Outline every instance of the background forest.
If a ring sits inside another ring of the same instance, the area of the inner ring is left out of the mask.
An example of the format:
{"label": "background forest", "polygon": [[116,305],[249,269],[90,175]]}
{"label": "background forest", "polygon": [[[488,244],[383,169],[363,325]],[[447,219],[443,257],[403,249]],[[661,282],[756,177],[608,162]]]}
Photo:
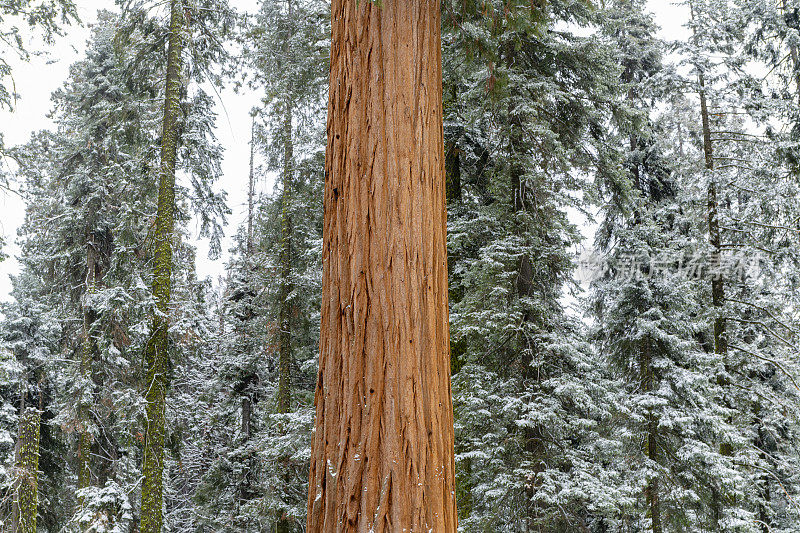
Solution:
{"label": "background forest", "polygon": [[[800,532],[800,3],[796,0],[685,0],[687,39],[663,41],[645,0],[442,0],[442,26],[451,345],[459,532]],[[130,0],[98,13],[89,41],[47,110],[54,124],[20,145],[0,144],[2,186],[17,191],[27,210],[17,238],[20,268],[0,323],[0,514],[3,531],[25,531],[18,488],[32,473],[38,488],[38,532],[127,532],[140,530],[151,316],[167,317],[169,344],[164,477],[164,531],[305,532],[319,337],[325,135],[331,7],[325,0],[260,0],[254,12],[237,11],[222,0],[183,0],[181,87],[179,94],[171,305],[160,316],[154,278],[159,152],[167,71],[170,11],[163,1]],[[71,0],[9,0],[0,2],[0,107],[13,110],[17,98],[10,58],[46,52],[56,37],[82,23]],[[233,87],[260,95],[251,115],[249,175],[224,180],[247,192],[247,215],[227,251],[220,244],[230,211],[220,181],[224,151],[216,133],[229,125],[215,103]],[[223,280],[198,277],[195,234],[199,230],[212,256],[227,255]],[[257,192],[266,178],[275,184],[269,195]]]}

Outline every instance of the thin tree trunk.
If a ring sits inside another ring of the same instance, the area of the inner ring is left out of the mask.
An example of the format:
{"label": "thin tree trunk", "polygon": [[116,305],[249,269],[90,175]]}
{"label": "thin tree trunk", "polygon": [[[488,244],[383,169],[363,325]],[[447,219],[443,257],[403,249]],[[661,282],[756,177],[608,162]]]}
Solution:
{"label": "thin tree trunk", "polygon": [[[640,198],[634,201],[633,211],[634,217],[634,225],[640,225],[642,221],[642,211],[639,207],[639,201],[650,201],[652,197],[645,192],[641,171],[641,162],[638,157],[639,139],[636,134],[632,133],[629,137],[629,147],[631,159],[630,172],[634,187],[640,193]],[[647,481],[644,492],[648,510],[648,516],[651,520],[651,533],[663,533],[660,500],[660,486],[658,477],[653,477]],[[639,365],[641,390],[646,393],[652,392],[656,386],[653,365],[652,344],[650,339],[646,337],[642,341],[639,347]],[[652,409],[648,409],[646,427],[644,452],[650,462],[658,464],[658,418]],[[627,94],[628,103],[632,106],[636,104],[635,94],[631,86]],[[627,71],[623,76],[623,82],[629,86],[633,81],[633,76]]]}
{"label": "thin tree trunk", "polygon": [[255,113],[252,118],[251,133],[249,167],[248,186],[248,208],[247,231],[246,254],[249,262],[252,258],[253,248],[253,232],[254,210],[255,181],[254,177],[255,125]]}
{"label": "thin tree trunk", "polygon": [[[448,205],[460,203],[462,193],[460,152],[455,139],[450,139],[445,141],[445,165],[446,187],[446,201]],[[457,86],[453,84],[450,91],[450,100],[449,105],[456,106],[458,99],[458,93]]]}
{"label": "thin tree trunk", "polygon": [[145,395],[147,423],[143,465],[144,480],[142,490],[141,519],[141,533],[160,533],[163,526],[163,483],[166,393],[169,385],[168,368],[168,336],[172,266],[172,242],[174,229],[175,167],[178,138],[178,125],[182,84],[181,69],[183,18],[183,6],[181,0],[171,0],[170,5],[171,10],[162,134],[161,161],[159,180],[157,214],[155,226],[155,251],[153,293],[156,303],[152,319],[152,335],[146,349],[146,391]]}
{"label": "thin tree trunk", "polygon": [[449,374],[449,344],[444,161],[443,157],[440,4],[431,0],[383,0],[379,2],[334,0],[326,168],[320,372],[316,389],[316,424],[311,461],[307,527],[308,533],[429,531],[455,533],[457,524],[454,478],[452,401]]}
{"label": "thin tree trunk", "polygon": [[[798,99],[798,103],[800,103],[800,58],[798,55],[797,45],[791,40],[789,44],[789,49],[794,75],[794,80],[796,84],[796,94]],[[788,7],[785,0],[783,0],[781,4],[782,9],[784,12],[784,17],[788,12]]]}
{"label": "thin tree trunk", "polygon": [[287,101],[284,128],[284,158],[281,224],[281,247],[279,259],[280,268],[279,313],[279,379],[277,395],[277,409],[279,413],[288,413],[291,407],[291,378],[292,350],[291,346],[292,338],[292,304],[290,300],[293,289],[292,274],[292,233],[291,196],[292,192],[293,172],[292,110],[291,103]]}
{"label": "thin tree trunk", "polygon": [[[80,430],[78,446],[78,489],[88,488],[92,483],[91,453],[94,442],[94,438],[89,429],[90,425],[90,413],[91,403],[86,399],[89,395],[89,390],[93,385],[93,364],[97,349],[97,343],[90,330],[96,318],[90,302],[85,302],[83,306],[83,336],[81,350],[80,370],[84,385],[79,406],[79,426]],[[95,239],[91,237],[87,241],[87,271],[85,281],[86,290],[84,295],[85,299],[91,298],[96,289],[100,271],[99,259]]]}
{"label": "thin tree trunk", "polygon": [[[254,154],[255,132],[255,116],[253,116],[251,128],[250,155],[249,165],[248,196],[247,238],[245,255],[246,257],[245,266],[248,276],[252,273],[253,247],[254,196]],[[244,389],[244,394],[241,401],[241,433],[244,441],[248,441],[251,435],[251,423],[252,409],[251,392],[246,385]],[[252,308],[247,309],[247,320],[252,319]],[[242,487],[242,495],[244,496],[246,492],[246,487]],[[248,307],[252,307],[252,302],[248,301]],[[250,296],[246,297],[251,300]]]}
{"label": "thin tree trunk", "polygon": [[[648,509],[648,515],[651,520],[651,533],[663,533],[660,509],[659,477],[649,479],[645,488],[645,493]],[[640,348],[640,362],[639,362],[642,391],[651,393],[655,387],[655,379],[652,366],[652,351],[651,342],[648,338],[644,339]],[[658,455],[658,420],[651,408],[647,413],[645,452],[650,462],[657,463]]]}
{"label": "thin tree trunk", "polygon": [[454,141],[448,141],[445,146],[446,191],[447,204],[458,204],[461,199],[461,170],[459,150]]}
{"label": "thin tree trunk", "polygon": [[[721,240],[718,216],[718,204],[716,182],[712,177],[709,182],[707,206],[709,241],[712,247],[712,256],[711,260],[713,265],[718,265],[721,257]],[[705,81],[702,72],[699,76],[701,114],[703,137],[703,146],[705,162],[705,167],[709,172],[714,170],[713,146],[711,136],[710,121],[705,90]],[[723,316],[717,316],[714,323],[714,345],[715,353],[723,355],[728,351],[725,336],[726,325]],[[724,303],[724,283],[721,275],[712,275],[712,302],[715,307],[721,307]]]}
{"label": "thin tree trunk", "polygon": [[[291,296],[294,289],[292,277],[293,248],[292,235],[293,228],[292,213],[292,195],[294,183],[293,102],[292,93],[293,89],[292,78],[287,78],[285,101],[283,132],[283,155],[281,233],[281,247],[279,261],[280,266],[279,339],[279,378],[277,396],[277,412],[288,414],[291,410],[291,371],[293,358],[292,351],[292,327],[294,307]],[[287,0],[287,7],[285,51],[287,62],[292,60],[291,40],[293,36],[293,9],[292,0]],[[276,522],[276,533],[288,533],[292,530],[290,521],[284,518],[281,510]],[[288,487],[290,480],[284,477],[284,484]],[[282,434],[286,428],[281,426],[279,430]]]}
{"label": "thin tree trunk", "polygon": [[[724,283],[721,273],[712,273],[712,304],[719,314],[715,317],[713,327],[714,351],[723,361],[727,374],[729,370],[727,356],[726,325],[724,317],[719,313],[724,303]],[[719,265],[721,256],[721,240],[718,216],[718,204],[716,182],[712,175],[709,181],[707,197],[707,209],[709,241],[712,247],[711,265]],[[705,168],[710,172],[714,170],[714,157],[704,75],[701,71],[698,75]],[[723,498],[716,486],[712,486],[712,497],[711,508],[715,527],[719,527],[723,514]],[[730,443],[723,441],[720,445],[720,454],[727,456],[733,455]],[[727,378],[720,378],[719,383],[723,388],[729,385]]]}
{"label": "thin tree trunk", "polygon": [[[761,499],[758,504],[758,516],[759,528],[762,533],[770,533],[773,529],[773,523],[771,509],[771,494],[770,487],[771,479],[769,473],[765,470],[760,473],[758,477],[759,492]],[[764,427],[760,404],[756,403],[753,409],[753,424],[758,427],[755,439],[755,446],[759,453],[759,458],[763,464],[769,464],[771,456],[767,451],[767,431]]]}
{"label": "thin tree trunk", "polygon": [[19,419],[19,431],[15,454],[16,458],[12,529],[13,533],[37,533],[38,497],[38,480],[39,446],[41,414],[37,408],[25,405],[24,394],[23,394]]}

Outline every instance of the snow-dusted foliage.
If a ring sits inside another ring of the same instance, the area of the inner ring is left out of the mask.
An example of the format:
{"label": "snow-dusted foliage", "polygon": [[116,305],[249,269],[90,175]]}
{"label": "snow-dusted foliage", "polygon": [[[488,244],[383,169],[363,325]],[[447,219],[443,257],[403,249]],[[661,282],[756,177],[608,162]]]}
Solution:
{"label": "snow-dusted foliage", "polygon": [[[686,38],[663,41],[646,0],[447,0],[442,3],[442,51],[452,380],[459,532],[584,533],[800,532],[800,359],[800,255],[800,4],[795,0],[684,0]],[[324,0],[262,0],[253,14],[236,14],[223,1],[187,0],[177,154],[176,229],[173,239],[164,474],[164,531],[305,532],[314,412],[321,299],[324,158],[331,6]],[[52,128],[34,134],[24,146],[0,148],[14,171],[27,214],[19,233],[21,267],[0,324],[0,530],[16,530],[24,466],[26,408],[39,416],[37,491],[39,532],[129,533],[139,531],[146,418],[144,352],[152,330],[154,238],[168,29],[165,3],[143,1],[120,2],[121,13],[100,12],[86,50],[52,98]],[[211,256],[220,257],[227,197],[214,186],[222,171],[215,101],[230,82],[263,97],[251,114],[252,176],[232,186],[249,187],[248,218],[236,231],[219,280],[197,279],[191,229],[211,240]],[[76,16],[70,1],[14,1],[0,7],[0,46],[24,53],[29,23],[51,38]],[[0,57],[0,108],[14,105],[8,66]],[[591,283],[578,276],[578,248],[590,248],[589,269]]]}

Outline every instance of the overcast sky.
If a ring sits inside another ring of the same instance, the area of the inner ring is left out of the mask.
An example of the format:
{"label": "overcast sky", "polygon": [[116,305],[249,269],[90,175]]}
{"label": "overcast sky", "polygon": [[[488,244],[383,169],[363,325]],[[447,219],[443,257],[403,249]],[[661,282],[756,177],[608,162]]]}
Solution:
{"label": "overcast sky", "polygon": [[[0,111],[0,125],[7,147],[26,142],[32,132],[50,127],[52,123],[46,116],[51,109],[50,95],[66,80],[70,64],[82,58],[90,30],[86,26],[96,20],[97,9],[109,9],[109,2],[94,0],[76,0],[79,14],[85,25],[67,28],[65,37],[58,39],[48,54],[32,58],[28,63],[10,57],[17,92],[21,95],[14,112]],[[249,158],[250,109],[259,102],[259,95],[249,92],[237,94],[226,90],[220,94],[225,108],[217,104],[218,118],[217,136],[226,150],[222,167],[224,175],[218,186],[228,193],[228,204],[233,213],[229,220],[223,252],[229,248],[230,236],[246,218],[246,194]],[[17,272],[20,267],[15,257],[19,250],[16,244],[17,230],[24,217],[23,201],[14,193],[0,192],[0,231],[6,242],[5,253],[11,257],[0,263],[0,300],[8,300],[11,287],[9,275]],[[650,0],[649,4],[661,29],[661,37],[675,39],[685,36],[686,31],[683,25],[687,18],[686,9],[663,0]],[[224,272],[225,255],[218,261],[207,260],[207,243],[198,240],[198,273],[201,277],[210,276],[215,279]],[[240,9],[254,10],[257,0],[233,0],[232,4]],[[273,183],[259,183],[259,190],[272,191]],[[189,228],[196,233],[196,227]]]}

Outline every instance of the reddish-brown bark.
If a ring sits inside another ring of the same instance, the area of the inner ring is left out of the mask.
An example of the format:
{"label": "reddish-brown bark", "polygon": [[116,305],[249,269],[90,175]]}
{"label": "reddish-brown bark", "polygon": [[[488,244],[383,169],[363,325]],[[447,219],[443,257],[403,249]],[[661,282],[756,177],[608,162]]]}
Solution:
{"label": "reddish-brown bark", "polygon": [[334,0],[326,167],[320,372],[316,392],[316,425],[311,462],[307,526],[310,533],[411,531],[445,533],[456,532],[452,410],[449,365],[449,344],[440,25],[440,2],[431,0]]}

